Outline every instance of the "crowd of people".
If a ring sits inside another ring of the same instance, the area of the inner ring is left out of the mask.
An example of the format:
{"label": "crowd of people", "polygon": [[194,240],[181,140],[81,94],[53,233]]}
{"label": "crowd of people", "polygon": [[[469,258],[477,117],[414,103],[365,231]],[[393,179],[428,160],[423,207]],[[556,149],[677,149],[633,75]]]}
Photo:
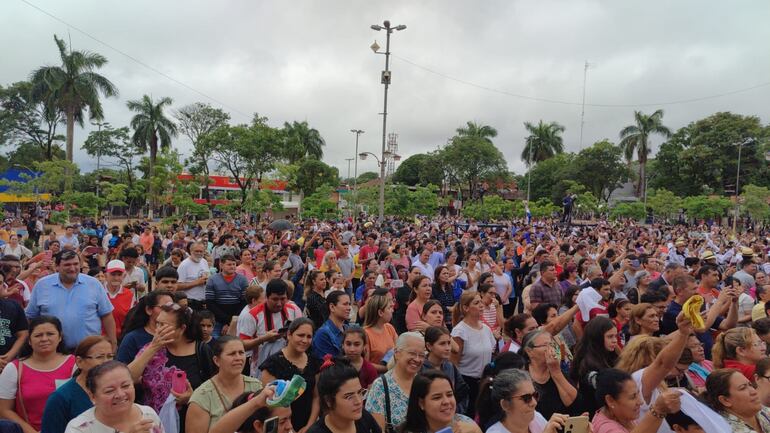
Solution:
{"label": "crowd of people", "polygon": [[[219,218],[203,224],[182,220],[162,228],[141,220],[119,227],[93,222],[35,234],[3,228],[0,237],[0,432],[47,433],[93,432],[166,433],[298,432],[429,433],[439,432],[556,433],[568,426],[588,425],[592,433],[703,432],[770,433],[770,363],[766,342],[770,342],[770,236],[756,231],[736,235],[717,225],[642,225],[626,222],[576,226],[557,220],[487,224],[454,218],[373,221],[362,218],[336,221],[294,220],[279,231],[264,223]],[[306,389],[289,407],[270,406],[275,380],[287,380],[302,376]]]}

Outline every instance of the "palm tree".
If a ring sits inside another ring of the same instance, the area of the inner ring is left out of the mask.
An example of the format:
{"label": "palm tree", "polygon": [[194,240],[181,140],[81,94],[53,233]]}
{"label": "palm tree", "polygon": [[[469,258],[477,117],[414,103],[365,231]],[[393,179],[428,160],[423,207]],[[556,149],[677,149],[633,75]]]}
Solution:
{"label": "palm tree", "polygon": [[646,190],[646,166],[648,157],[650,153],[649,142],[650,135],[655,134],[660,134],[667,138],[671,136],[671,130],[662,124],[663,110],[659,109],[650,115],[647,115],[639,111],[635,111],[635,124],[624,127],[620,132],[620,141],[619,145],[624,152],[626,158],[629,163],[633,160],[635,151],[639,162],[639,175],[636,193],[637,197],[641,197]]}
{"label": "palm tree", "polygon": [[480,138],[492,144],[491,138],[497,137],[498,132],[494,127],[478,123],[471,121],[467,121],[465,127],[460,127],[456,129],[458,136],[465,137],[473,137]]}
{"label": "palm tree", "polygon": [[306,156],[320,160],[323,156],[323,146],[325,146],[325,141],[320,134],[315,128],[310,128],[307,121],[299,122],[294,121],[290,124],[287,122],[284,123],[284,132],[287,138],[286,157],[289,163],[295,163]]}
{"label": "palm tree", "polygon": [[157,154],[159,147],[165,149],[171,146],[171,138],[177,136],[177,125],[164,114],[164,107],[169,106],[174,102],[168,97],[163,97],[156,104],[149,95],[144,95],[141,100],[132,100],[127,102],[127,108],[137,113],[131,120],[130,124],[134,132],[132,141],[136,147],[143,151],[149,150],[150,154],[148,175],[150,204],[149,211],[149,218],[153,217],[154,202],[153,185],[152,181]]}
{"label": "palm tree", "polygon": [[68,161],[73,162],[74,125],[76,121],[82,128],[84,119],[84,109],[88,109],[90,120],[103,120],[103,112],[101,102],[99,98],[100,93],[107,97],[116,96],[118,92],[117,88],[108,79],[94,71],[107,63],[107,59],[100,54],[83,51],[69,51],[65,42],[54,35],[55,41],[58,47],[62,64],[61,66],[44,66],[39,68],[31,73],[30,80],[33,84],[32,93],[35,98],[41,101],[47,101],[54,105],[64,113],[66,118],[66,156]]}
{"label": "palm tree", "polygon": [[555,122],[545,123],[541,119],[536,126],[529,122],[524,123],[526,129],[530,134],[526,139],[526,143],[521,155],[521,158],[525,163],[529,167],[536,163],[550,158],[564,151],[563,139],[560,134],[565,131],[565,127]]}

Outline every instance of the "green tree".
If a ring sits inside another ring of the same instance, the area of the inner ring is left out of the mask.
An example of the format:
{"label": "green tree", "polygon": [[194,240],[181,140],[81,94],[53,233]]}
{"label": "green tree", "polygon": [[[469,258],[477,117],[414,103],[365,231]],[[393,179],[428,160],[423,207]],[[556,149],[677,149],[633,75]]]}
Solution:
{"label": "green tree", "polygon": [[0,87],[0,144],[18,146],[31,144],[38,152],[38,161],[41,150],[47,160],[53,159],[55,150],[61,150],[60,143],[64,141],[64,136],[58,133],[57,129],[64,119],[63,113],[54,104],[35,99],[32,94],[32,83],[25,81],[14,83],[6,88]]}
{"label": "green tree", "polygon": [[529,182],[531,185],[530,199],[533,201],[544,197],[556,202],[560,203],[567,186],[562,183],[563,180],[572,180],[572,172],[574,165],[575,154],[570,153],[560,153],[551,158],[540,162],[530,167],[528,173],[524,175],[520,188],[525,191]]}
{"label": "green tree", "polygon": [[103,120],[103,109],[99,97],[101,93],[106,97],[117,96],[118,92],[114,84],[95,71],[107,63],[107,59],[102,55],[85,51],[73,51],[66,46],[65,42],[54,35],[54,39],[57,45],[61,61],[61,66],[43,66],[32,72],[30,80],[33,84],[31,94],[34,99],[58,108],[64,113],[66,120],[66,156],[68,161],[73,162],[74,125],[76,121],[82,128],[84,117],[84,110],[88,109],[90,120]]}
{"label": "green tree", "polygon": [[128,185],[120,183],[104,184],[106,193],[104,198],[106,203],[110,206],[110,214],[112,214],[114,210],[114,207],[127,206],[128,204],[127,202],[128,198],[127,193],[129,188]]}
{"label": "green tree", "polygon": [[290,124],[287,122],[284,123],[283,134],[286,141],[284,149],[283,148],[285,157],[289,163],[295,163],[306,157],[320,160],[323,156],[323,148],[325,145],[325,141],[318,130],[309,126],[307,121],[299,122],[294,121]]}
{"label": "green tree", "polygon": [[657,216],[667,219],[676,216],[683,207],[682,199],[666,189],[659,189],[649,191],[647,199],[647,205],[653,212]]}
{"label": "green tree", "polygon": [[[149,167],[148,178],[153,179],[155,165],[159,149],[168,149],[171,145],[171,139],[177,135],[177,125],[165,115],[164,109],[174,103],[170,97],[164,97],[156,102],[148,95],[144,95],[141,100],[132,100],[127,102],[128,109],[136,113],[130,123],[134,133],[132,139],[135,146],[142,151],[149,151]],[[152,218],[155,205],[154,182],[150,181],[149,199],[150,197],[148,216]]]}
{"label": "green tree", "polygon": [[768,203],[770,200],[770,188],[748,184],[743,188],[743,192],[740,196],[742,202],[741,206],[750,216],[753,220],[765,222],[770,218],[770,207]]}
{"label": "green tree", "polygon": [[494,195],[485,198],[484,202],[474,202],[469,204],[462,209],[462,212],[465,217],[472,218],[481,221],[508,220],[514,218],[514,203],[503,199],[498,196]]}
{"label": "green tree", "polygon": [[564,151],[563,140],[560,134],[565,131],[565,127],[555,122],[544,123],[541,119],[536,126],[528,121],[524,123],[525,128],[529,134],[525,142],[525,146],[520,157],[528,167],[550,158]]}
{"label": "green tree", "polygon": [[697,219],[710,219],[722,217],[733,205],[731,201],[724,197],[711,197],[703,195],[685,197],[682,203],[684,209],[689,217]]}
{"label": "green tree", "polygon": [[99,158],[104,157],[112,158],[117,160],[124,170],[126,177],[128,189],[132,189],[134,182],[135,158],[141,155],[142,151],[134,145],[129,136],[129,131],[128,127],[123,127],[114,129],[108,125],[100,131],[92,131],[82,146],[88,155]]}
{"label": "green tree", "polygon": [[495,145],[482,138],[469,136],[465,137],[457,136],[452,139],[452,142],[440,151],[440,156],[444,165],[448,168],[459,187],[467,187],[471,199],[475,198],[478,184],[486,178],[508,172],[506,161]]}
{"label": "green tree", "polygon": [[374,172],[365,172],[361,174],[360,174],[357,179],[357,184],[360,185],[371,181],[379,178],[380,177],[378,173]]}
{"label": "green tree", "polygon": [[193,153],[186,161],[191,173],[200,176],[204,194],[203,195],[207,202],[210,202],[209,176],[210,172],[209,162],[212,158],[213,149],[202,137],[227,124],[230,119],[230,115],[221,109],[213,107],[209,104],[198,102],[182,107],[174,113],[180,132],[188,138],[193,146]]}
{"label": "green tree", "polygon": [[317,159],[305,159],[300,161],[296,175],[295,184],[304,195],[312,195],[318,187],[324,184],[336,187],[339,181],[338,170],[336,167],[332,167]]}
{"label": "green tree", "polygon": [[442,185],[442,172],[435,166],[437,165],[436,156],[431,154],[415,154],[401,162],[397,168],[392,178],[393,183],[400,183],[411,186],[419,185],[426,186],[430,184],[437,185]]}
{"label": "green tree", "polygon": [[92,192],[85,192],[67,191],[58,198],[65,204],[67,212],[72,215],[84,217],[94,217],[98,216],[100,208],[104,206],[105,202],[105,199],[96,196],[96,194]]}
{"label": "green tree", "polygon": [[269,190],[259,189],[261,190],[253,190],[246,202],[244,206],[244,210],[252,214],[259,215],[266,212],[278,212],[284,209],[279,196],[275,193]]}
{"label": "green tree", "polygon": [[622,160],[622,150],[606,139],[593,144],[591,147],[581,150],[574,159],[572,169],[574,179],[588,188],[595,197],[608,201],[613,191],[622,186],[629,176],[629,170]]}
{"label": "green tree", "polygon": [[646,211],[643,203],[639,202],[623,202],[615,205],[610,212],[610,216],[613,220],[624,219],[630,219],[638,221],[644,219],[646,215]]}
{"label": "green tree", "polygon": [[314,218],[325,219],[336,218],[339,214],[337,204],[331,199],[333,191],[331,187],[327,185],[317,189],[316,192],[311,195],[304,198],[301,203],[302,213],[302,218]]}
{"label": "green tree", "polygon": [[620,146],[629,162],[633,160],[634,154],[636,154],[639,164],[639,173],[636,193],[637,197],[641,197],[646,188],[646,164],[651,151],[650,146],[649,139],[651,135],[656,134],[662,135],[667,138],[671,136],[671,132],[667,127],[662,124],[663,110],[659,109],[650,115],[647,115],[639,111],[635,111],[635,124],[624,127],[620,132]]}
{"label": "green tree", "polygon": [[464,127],[460,127],[456,129],[457,136],[462,137],[478,138],[483,140],[492,145],[492,138],[496,137],[498,133],[494,127],[472,121],[468,121]]}
{"label": "green tree", "polygon": [[[35,162],[41,161],[41,155],[39,147],[31,142],[27,141],[28,142],[23,142],[14,147],[7,155],[8,160],[6,164],[10,167],[23,168],[32,168]],[[56,145],[52,146],[52,147],[52,160],[61,159],[65,159],[65,151]]]}

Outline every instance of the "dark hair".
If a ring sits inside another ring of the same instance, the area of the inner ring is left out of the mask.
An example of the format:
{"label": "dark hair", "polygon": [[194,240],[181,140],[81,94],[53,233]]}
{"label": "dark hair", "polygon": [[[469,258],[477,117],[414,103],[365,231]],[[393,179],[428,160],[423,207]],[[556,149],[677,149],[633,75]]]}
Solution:
{"label": "dark hair", "polygon": [[66,353],[66,347],[64,341],[61,321],[57,317],[42,315],[44,316],[39,316],[30,320],[29,325],[29,336],[26,340],[19,353],[19,359],[29,358],[33,352],[30,342],[31,335],[36,327],[46,324],[51,324],[56,328],[61,338],[59,344],[57,345],[56,352],[61,353]]}
{"label": "dark hair", "polygon": [[346,358],[338,356],[327,360],[322,367],[317,381],[316,388],[320,398],[321,412],[323,414],[327,413],[335,408],[335,397],[341,386],[346,382],[354,379],[359,380],[359,373],[350,363]]}
{"label": "dark hair", "polygon": [[639,303],[647,303],[652,304],[663,301],[664,303],[669,297],[662,292],[658,291],[648,291],[640,296]]}
{"label": "dark hair", "polygon": [[522,313],[512,316],[504,322],[503,329],[504,333],[509,337],[513,339],[516,337],[515,330],[522,331],[525,327],[526,321],[532,317],[526,313]]}
{"label": "dark hair", "polygon": [[[56,266],[60,265],[63,260],[69,260],[74,259],[79,257],[76,251],[70,250],[63,250],[54,256]],[[3,257],[4,262],[13,261],[13,256],[7,255]]]}
{"label": "dark hair", "polygon": [[212,348],[213,356],[219,357],[222,353],[226,344],[235,341],[243,342],[238,337],[229,335],[223,335],[218,338],[215,341]]}
{"label": "dark hair", "polygon": [[130,374],[128,367],[122,362],[115,360],[111,360],[90,369],[86,379],[86,387],[93,395],[96,392],[98,379],[105,374],[116,369],[124,369]]}
{"label": "dark hair", "polygon": [[[256,421],[264,422],[269,418],[272,413],[272,409],[268,406],[264,406],[259,408],[249,415],[237,430],[240,433],[256,433],[253,426]],[[232,408],[231,410],[249,401],[256,393],[245,392],[237,397],[233,402]]]}
{"label": "dark hair", "polygon": [[633,380],[630,374],[624,371],[613,368],[609,368],[598,371],[595,378],[596,398],[598,403],[602,406],[607,406],[606,397],[609,396],[617,400],[626,382]]}
{"label": "dark hair", "polygon": [[208,310],[201,310],[195,313],[199,322],[202,322],[202,320],[211,320],[215,324],[216,320],[214,313]]}
{"label": "dark hair", "polygon": [[422,315],[424,316],[432,307],[437,305],[441,307],[442,309],[442,314],[443,312],[443,307],[441,303],[437,300],[433,299],[429,299],[431,300],[426,301],[422,309]]}
{"label": "dark hair", "polygon": [[[149,292],[147,295],[139,299],[138,303],[128,312],[122,328],[122,336],[126,335],[131,331],[142,328],[149,322],[150,317],[147,313],[145,309],[159,306],[158,299],[162,296],[167,296],[174,300],[174,292],[163,290],[155,290]],[[156,278],[158,278],[158,274],[156,272]],[[162,267],[159,271],[163,269]]]}
{"label": "dark hair", "polygon": [[576,285],[570,285],[565,292],[563,298],[563,305],[568,308],[574,307],[575,303],[572,297],[581,290],[580,286]]}
{"label": "dark hair", "polygon": [[[540,262],[540,267],[539,267],[541,275],[547,268],[551,267],[554,267],[555,269],[555,264],[552,262],[547,260]],[[543,251],[545,250],[540,250]]]}
{"label": "dark hair", "polygon": [[[755,321],[751,325],[754,329],[757,334],[761,336],[767,335],[770,331],[770,317],[766,317]],[[770,303],[766,303],[766,305],[770,304]]]}
{"label": "dark hair", "polygon": [[526,370],[522,369],[510,368],[512,369],[501,370],[497,375],[492,378],[483,380],[479,387],[480,390],[476,406],[479,418],[479,424],[483,431],[487,429],[493,424],[504,419],[505,413],[500,405],[500,400],[510,399],[518,390],[522,382],[531,381],[529,374]]}
{"label": "dark hair", "polygon": [[608,307],[608,314],[610,318],[614,318],[618,316],[618,311],[625,305],[630,303],[629,299],[623,298],[619,298],[612,301]]}
{"label": "dark hair", "polygon": [[598,292],[600,288],[610,284],[609,280],[608,280],[604,278],[595,278],[590,281],[591,287],[592,287]]}
{"label": "dark hair", "polygon": [[681,410],[674,413],[666,415],[665,419],[668,424],[673,428],[674,425],[679,425],[683,429],[688,429],[691,425],[700,426],[694,419],[689,416],[684,414]]}
{"label": "dark hair", "polygon": [[444,327],[435,326],[431,326],[426,329],[424,333],[425,343],[428,344],[434,344],[438,341],[441,336],[446,335],[451,335],[448,329]]}
{"label": "dark hair", "polygon": [[292,335],[300,327],[304,325],[309,325],[313,333],[315,332],[315,326],[314,322],[310,319],[306,317],[299,317],[288,324],[288,328],[287,332]]}
{"label": "dark hair", "polygon": [[558,305],[551,303],[541,303],[536,306],[532,311],[532,316],[536,321],[539,326],[541,326],[545,324],[547,320],[549,310],[554,309],[558,311]]}
{"label": "dark hair", "polygon": [[358,335],[362,339],[364,348],[365,350],[368,343],[367,335],[363,328],[359,326],[350,326],[344,330],[343,335],[342,342],[344,343],[348,336],[353,335]]}
{"label": "dark hair", "polygon": [[274,294],[281,296],[287,294],[288,289],[288,285],[284,280],[280,279],[272,279],[267,283],[265,290],[265,296],[269,297]]}
{"label": "dark hair", "polygon": [[[412,289],[409,296],[409,302],[412,302],[415,298],[416,300],[416,291],[422,281],[426,279],[429,280],[431,279],[427,276],[425,275],[421,275],[417,277],[416,277],[413,282],[411,286]],[[410,267],[410,271],[415,268],[415,266]]]}
{"label": "dark hair", "polygon": [[171,314],[175,316],[177,329],[178,328],[185,325],[184,337],[190,341],[196,342],[202,340],[202,334],[198,318],[189,307],[183,307],[176,303],[169,305],[162,306],[162,311]]}
{"label": "dark hair", "polygon": [[173,266],[169,265],[164,265],[157,270],[154,275],[155,281],[159,281],[164,278],[171,278],[177,280],[179,279],[179,275],[177,270]]}
{"label": "dark hair", "polygon": [[770,370],[770,358],[766,357],[760,359],[756,364],[755,370],[755,374],[758,376],[766,376],[767,374]]}
{"label": "dark hair", "polygon": [[[88,356],[88,352],[97,344],[102,342],[111,343],[106,337],[99,335],[92,335],[84,338],[77,346],[73,352],[73,355],[77,357],[84,358]],[[78,377],[82,372],[78,367],[72,377]]]}
{"label": "dark hair", "polygon": [[131,247],[121,250],[118,257],[121,259],[128,257],[129,258],[138,258],[139,256],[138,252],[135,248]]}
{"label": "dark hair", "polygon": [[221,256],[219,262],[221,264],[229,261],[237,263],[237,260],[234,255],[228,254]]}
{"label": "dark hair", "polygon": [[480,284],[485,280],[490,277],[494,278],[494,276],[492,273],[488,272],[484,272],[479,276],[478,283]]}
{"label": "dark hair", "polygon": [[708,265],[704,265],[699,268],[697,273],[697,277],[700,281],[705,274],[713,271],[719,273],[719,271],[717,267],[713,265],[707,264]]}
{"label": "dark hair", "polygon": [[409,397],[406,415],[403,423],[400,427],[399,431],[403,433],[410,432],[421,432],[428,431],[428,424],[425,411],[420,406],[420,400],[426,398],[429,392],[431,385],[437,380],[444,380],[448,382],[451,388],[453,388],[452,383],[448,377],[442,372],[434,369],[430,369],[417,374],[413,381]]}
{"label": "dark hair", "polygon": [[345,296],[349,297],[348,293],[344,291],[332,291],[326,298],[326,302],[327,306],[333,305],[337,305],[340,301],[341,297]]}
{"label": "dark hair", "polygon": [[487,292],[495,287],[494,284],[484,283],[486,284],[480,284],[478,287],[477,291],[481,294],[486,294]]}
{"label": "dark hair", "polygon": [[730,379],[733,374],[742,374],[739,370],[728,368],[724,368],[722,369],[715,369],[706,377],[706,392],[702,394],[706,404],[714,410],[718,412],[725,410],[725,408],[719,399],[720,396],[729,396],[730,384]]}

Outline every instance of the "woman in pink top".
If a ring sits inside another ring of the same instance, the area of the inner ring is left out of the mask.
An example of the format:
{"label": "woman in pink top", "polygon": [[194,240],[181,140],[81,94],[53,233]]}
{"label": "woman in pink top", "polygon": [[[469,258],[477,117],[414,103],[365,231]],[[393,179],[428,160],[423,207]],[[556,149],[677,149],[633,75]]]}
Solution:
{"label": "woman in pink top", "polygon": [[70,379],[75,369],[75,357],[63,354],[62,328],[59,319],[49,316],[41,316],[31,320],[29,340],[20,353],[20,358],[7,365],[0,375],[0,418],[10,420],[19,424],[25,433],[38,432],[41,427],[42,415],[48,396],[55,391],[57,387]]}
{"label": "woman in pink top", "polygon": [[642,398],[637,386],[631,375],[623,371],[615,369],[605,369],[598,372],[595,378],[597,398],[602,406],[596,413],[592,422],[593,433],[629,433],[656,432],[661,426],[666,415],[675,413],[680,410],[680,390],[667,390],[661,393],[652,404],[649,411],[640,418],[642,403]]}
{"label": "woman in pink top", "polygon": [[236,269],[236,273],[243,275],[248,281],[252,281],[256,276],[253,265],[253,259],[251,251],[249,249],[245,249],[241,251],[240,258],[241,262]]}
{"label": "woman in pink top", "polygon": [[408,331],[423,331],[429,326],[426,322],[422,320],[421,315],[424,304],[430,299],[432,292],[431,282],[429,277],[422,275],[415,278],[412,284],[413,290],[410,296],[410,302],[406,311],[406,325]]}
{"label": "woman in pink top", "polygon": [[503,309],[499,302],[495,296],[494,286],[489,284],[483,284],[479,286],[478,291],[482,297],[482,302],[483,306],[481,319],[493,332],[496,338],[500,339],[500,327],[504,321],[503,316]]}

